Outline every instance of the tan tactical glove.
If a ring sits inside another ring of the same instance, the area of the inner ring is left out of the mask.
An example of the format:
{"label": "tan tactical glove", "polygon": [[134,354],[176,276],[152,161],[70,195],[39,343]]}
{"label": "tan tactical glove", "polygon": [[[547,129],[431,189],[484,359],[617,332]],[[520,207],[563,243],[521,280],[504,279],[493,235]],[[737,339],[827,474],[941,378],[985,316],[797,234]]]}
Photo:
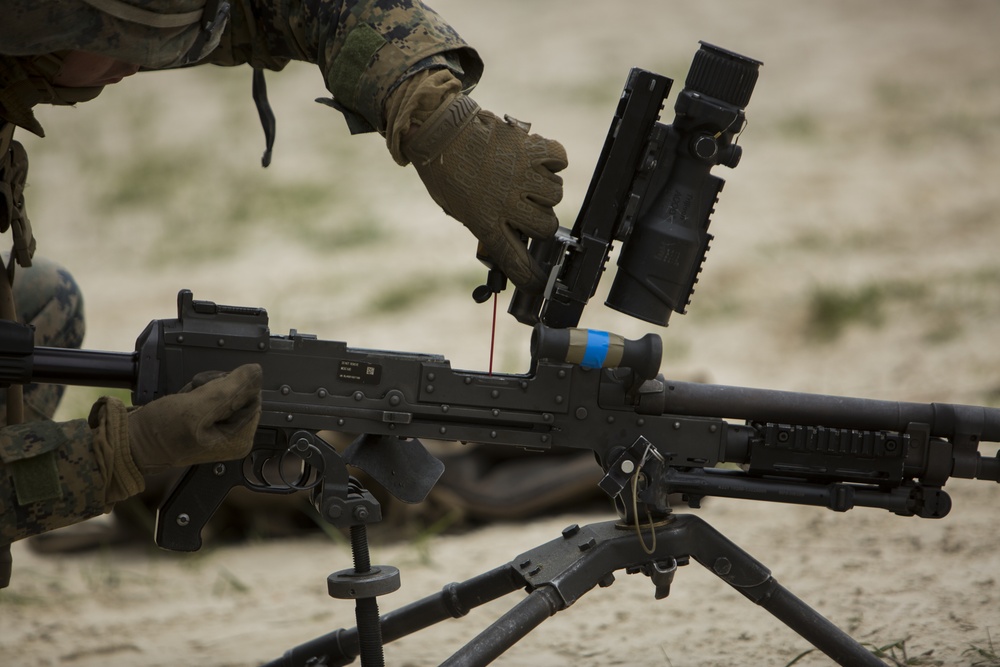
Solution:
{"label": "tan tactical glove", "polygon": [[143,476],[168,468],[241,458],[249,452],[261,411],[261,367],[256,364],[246,364],[229,373],[201,373],[179,393],[163,397],[137,409],[128,410],[117,398],[103,398],[95,405],[90,417],[91,425],[104,435],[96,444],[112,450],[112,468],[107,490],[107,503],[113,503],[136,494],[144,488]]}
{"label": "tan tactical glove", "polygon": [[398,163],[412,162],[432,198],[451,216],[463,223],[481,242],[487,254],[516,286],[533,293],[540,293],[548,277],[527,253],[525,237],[546,238],[554,234],[559,224],[552,208],[562,199],[562,178],[556,174],[567,166],[566,152],[561,143],[528,133],[529,125],[507,117],[503,120],[480,108],[473,100],[457,91],[459,85],[450,72],[442,70],[434,73],[422,73],[396,91],[387,104],[387,141]]}

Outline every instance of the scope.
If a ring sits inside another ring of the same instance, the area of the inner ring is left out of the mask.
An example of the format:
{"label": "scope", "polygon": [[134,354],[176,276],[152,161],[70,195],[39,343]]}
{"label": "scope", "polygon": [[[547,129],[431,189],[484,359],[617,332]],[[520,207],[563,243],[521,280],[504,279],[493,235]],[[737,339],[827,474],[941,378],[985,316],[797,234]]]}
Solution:
{"label": "scope", "polygon": [[577,327],[586,303],[594,296],[615,241],[622,243],[616,275],[605,304],[621,312],[666,327],[671,313],[685,311],[712,238],[707,229],[724,181],[710,173],[717,164],[733,168],[739,163],[742,149],[735,141],[745,125],[744,111],[756,83],[761,62],[701,41],[681,92],[676,100],[674,121],[669,126],[658,121],[673,80],[639,68],[631,69],[573,230],[560,227],[553,238],[532,240],[528,251],[550,277],[542,295],[516,290],[508,311],[520,322],[531,325],[539,322],[554,328]]}
{"label": "scope", "polygon": [[734,140],[745,125],[744,111],[757,79],[760,62],[701,41],[701,47],[696,53],[683,88],[676,101],[674,121],[669,127],[656,122],[652,134],[659,149],[642,157],[662,178],[652,179],[632,222],[627,220],[619,226],[618,239],[623,242],[617,265],[618,269],[605,304],[611,308],[651,323],[666,326],[672,312],[684,313],[693,291],[712,237],[707,230],[714,206],[725,181],[709,173],[713,166],[737,167],[743,150]]}

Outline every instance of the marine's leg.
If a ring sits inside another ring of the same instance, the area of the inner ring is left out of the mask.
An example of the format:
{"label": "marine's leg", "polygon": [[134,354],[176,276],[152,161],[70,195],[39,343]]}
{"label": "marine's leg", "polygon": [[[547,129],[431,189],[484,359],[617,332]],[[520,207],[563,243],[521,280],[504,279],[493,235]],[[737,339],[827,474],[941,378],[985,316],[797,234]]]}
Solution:
{"label": "marine's leg", "polygon": [[[73,277],[65,268],[50,260],[36,257],[31,267],[17,269],[13,287],[14,298],[19,321],[34,326],[36,345],[69,348],[79,348],[82,344],[85,328],[82,293]],[[52,417],[62,397],[65,387],[51,384],[28,384],[24,390],[24,421],[33,421]],[[6,424],[6,397],[4,392],[0,392],[0,419]]]}

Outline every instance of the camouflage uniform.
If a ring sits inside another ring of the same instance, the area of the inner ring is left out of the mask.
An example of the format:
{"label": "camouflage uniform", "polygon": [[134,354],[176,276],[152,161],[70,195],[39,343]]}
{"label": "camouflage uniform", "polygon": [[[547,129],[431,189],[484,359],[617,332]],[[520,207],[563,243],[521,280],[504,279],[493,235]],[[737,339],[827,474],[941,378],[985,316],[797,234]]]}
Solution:
{"label": "camouflage uniform", "polygon": [[[11,542],[27,533],[35,533],[69,523],[73,517],[97,515],[106,510],[103,500],[99,501],[91,490],[95,485],[103,491],[103,474],[89,450],[90,432],[86,420],[57,423],[50,421],[62,396],[64,387],[51,384],[30,384],[24,390],[24,424],[0,429],[0,527],[0,544]],[[80,348],[84,333],[83,299],[77,284],[66,270],[52,262],[35,258],[31,267],[18,271],[14,290],[15,304],[21,321],[34,327],[36,345],[70,348]],[[45,469],[56,469],[63,493],[57,495],[44,484],[30,489],[32,480],[45,477]],[[0,390],[0,418],[6,423],[6,393]],[[18,475],[10,474],[3,468],[20,469]]]}
{"label": "camouflage uniform", "polygon": [[[291,59],[317,63],[338,109],[344,112],[352,131],[386,130],[385,100],[400,83],[420,71],[444,68],[452,71],[467,90],[476,84],[483,68],[479,57],[438,15],[417,0],[232,0],[230,13],[212,11],[227,4],[197,0],[0,0],[0,129],[5,121],[41,136],[45,134],[31,110],[37,104],[74,104],[97,97],[103,86],[61,85],[59,75],[70,54],[78,51],[152,70],[209,63],[226,66],[248,64],[257,69],[281,70]],[[78,420],[66,423],[41,421],[0,429],[0,545],[109,511],[106,464],[94,451],[92,430],[101,425]],[[19,273],[14,290],[25,301],[21,313],[49,323],[36,331],[37,344],[78,347],[82,333],[81,299],[69,275],[38,261],[39,266]],[[62,390],[47,386],[27,392],[26,417],[36,419],[51,416]],[[53,277],[47,282],[31,278],[47,272]],[[31,300],[45,306],[33,310]],[[207,5],[211,16],[201,16]]]}

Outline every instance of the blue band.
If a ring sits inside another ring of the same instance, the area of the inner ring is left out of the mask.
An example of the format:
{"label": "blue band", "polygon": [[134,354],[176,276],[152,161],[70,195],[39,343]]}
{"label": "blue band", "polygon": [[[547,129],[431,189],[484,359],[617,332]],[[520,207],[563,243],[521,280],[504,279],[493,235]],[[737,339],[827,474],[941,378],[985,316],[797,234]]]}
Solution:
{"label": "blue band", "polygon": [[588,330],[586,347],[581,365],[586,368],[601,368],[607,356],[610,337],[608,332]]}

